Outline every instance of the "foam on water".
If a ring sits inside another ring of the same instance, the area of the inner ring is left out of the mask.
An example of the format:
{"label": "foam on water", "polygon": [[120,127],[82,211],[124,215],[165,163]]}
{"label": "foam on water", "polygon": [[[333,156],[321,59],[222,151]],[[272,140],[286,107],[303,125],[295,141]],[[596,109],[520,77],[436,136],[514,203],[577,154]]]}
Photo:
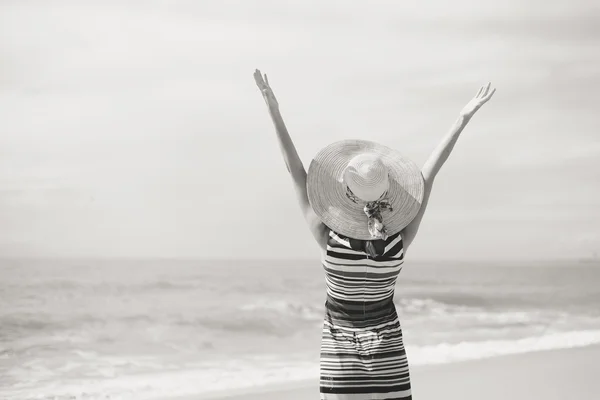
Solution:
{"label": "foam on water", "polygon": [[492,340],[476,342],[444,343],[430,346],[416,347],[407,346],[411,364],[416,365],[431,365],[481,359],[499,356],[532,352],[546,350],[553,350],[582,347],[600,343],[600,330],[591,330],[589,331],[580,331],[553,333],[538,337],[527,337],[514,340]]}
{"label": "foam on water", "polygon": [[[159,398],[172,398],[178,396],[192,395],[221,390],[253,387],[272,383],[287,382],[312,378],[318,374],[318,366],[313,362],[296,362],[292,364],[277,360],[262,359],[258,357],[253,360],[224,360],[217,364],[202,364],[190,365],[185,369],[172,370],[166,369],[160,372],[140,373],[117,376],[109,374],[102,379],[73,379],[67,380],[57,379],[42,385],[24,382],[9,389],[0,390],[1,395],[14,400],[37,399],[67,400],[78,399],[110,399],[137,400]],[[40,371],[40,375],[52,374],[48,371]]]}
{"label": "foam on water", "polygon": [[[0,390],[1,395],[14,400],[37,399],[53,400],[94,399],[112,399],[137,400],[192,395],[216,391],[254,387],[276,383],[306,380],[318,378],[318,364],[313,360],[301,360],[299,356],[294,360],[286,361],[285,357],[279,358],[257,356],[251,359],[239,360],[222,360],[217,364],[205,363],[189,364],[186,369],[178,369],[172,366],[149,362],[137,364],[147,367],[151,366],[152,372],[117,375],[111,368],[97,366],[96,371],[103,373],[103,378],[54,379],[42,385],[37,384],[57,372],[41,367],[36,370],[37,376],[23,376],[20,384]],[[580,347],[600,343],[600,330],[590,331],[555,333],[540,337],[530,337],[517,340],[502,340],[475,342],[466,342],[454,344],[443,343],[433,346],[418,347],[406,346],[411,365],[428,365],[441,364],[536,351]],[[77,363],[71,363],[62,367],[62,372],[80,367]],[[115,358],[111,361],[117,365],[126,361]],[[90,360],[95,354],[83,354]]]}

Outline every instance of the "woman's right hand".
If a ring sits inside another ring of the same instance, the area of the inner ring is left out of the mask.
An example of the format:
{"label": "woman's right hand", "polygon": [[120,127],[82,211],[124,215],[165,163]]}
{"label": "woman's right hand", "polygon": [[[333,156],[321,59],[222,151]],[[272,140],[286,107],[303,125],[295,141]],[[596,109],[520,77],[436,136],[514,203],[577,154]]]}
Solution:
{"label": "woman's right hand", "polygon": [[279,106],[274,94],[269,84],[268,79],[266,74],[264,74],[264,79],[260,70],[256,69],[254,73],[254,78],[256,83],[260,90],[267,105],[271,109],[278,109]]}

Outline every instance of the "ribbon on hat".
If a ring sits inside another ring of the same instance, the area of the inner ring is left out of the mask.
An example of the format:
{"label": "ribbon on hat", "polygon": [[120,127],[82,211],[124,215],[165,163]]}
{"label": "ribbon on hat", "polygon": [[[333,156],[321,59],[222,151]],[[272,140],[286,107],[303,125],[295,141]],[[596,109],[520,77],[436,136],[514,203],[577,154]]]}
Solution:
{"label": "ribbon on hat", "polygon": [[387,240],[388,236],[385,226],[383,223],[382,210],[386,210],[393,211],[391,204],[387,198],[387,192],[382,195],[378,200],[374,201],[366,202],[357,197],[347,185],[346,188],[346,196],[352,201],[357,204],[365,204],[363,209],[368,219],[368,229],[371,235],[375,239]]}

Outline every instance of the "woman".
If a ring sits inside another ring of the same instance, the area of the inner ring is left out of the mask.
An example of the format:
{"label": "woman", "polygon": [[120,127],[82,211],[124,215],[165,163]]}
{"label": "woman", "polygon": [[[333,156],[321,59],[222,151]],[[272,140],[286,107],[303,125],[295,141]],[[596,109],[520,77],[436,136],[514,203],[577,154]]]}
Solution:
{"label": "woman", "polygon": [[257,69],[254,77],[267,105],[274,124],[287,168],[292,177],[300,205],[311,232],[322,251],[322,261],[326,276],[327,296],[322,338],[320,365],[320,391],[322,400],[412,399],[409,371],[400,324],[393,301],[395,283],[408,248],[415,238],[425,211],[435,177],[450,154],[461,132],[477,110],[494,95],[489,83],[480,89],[477,94],[462,110],[450,131],[434,151],[421,170],[397,152],[379,144],[360,140],[348,140],[334,143],[321,150],[313,160],[307,174],[293,144],[279,111],[279,106],[266,77]]}

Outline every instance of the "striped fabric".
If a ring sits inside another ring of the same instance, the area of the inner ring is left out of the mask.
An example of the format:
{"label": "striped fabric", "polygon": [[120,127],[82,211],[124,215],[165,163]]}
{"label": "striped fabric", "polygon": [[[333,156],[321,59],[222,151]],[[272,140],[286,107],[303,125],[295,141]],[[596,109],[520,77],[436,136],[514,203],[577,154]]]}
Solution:
{"label": "striped fabric", "polygon": [[331,231],[329,235],[326,254],[323,263],[326,275],[327,294],[326,309],[322,335],[320,366],[320,400],[402,400],[412,399],[409,371],[399,319],[393,302],[395,284],[403,262],[403,245],[400,233],[390,236],[385,242],[385,249],[382,255],[372,258],[360,249],[360,242],[350,239]]}

